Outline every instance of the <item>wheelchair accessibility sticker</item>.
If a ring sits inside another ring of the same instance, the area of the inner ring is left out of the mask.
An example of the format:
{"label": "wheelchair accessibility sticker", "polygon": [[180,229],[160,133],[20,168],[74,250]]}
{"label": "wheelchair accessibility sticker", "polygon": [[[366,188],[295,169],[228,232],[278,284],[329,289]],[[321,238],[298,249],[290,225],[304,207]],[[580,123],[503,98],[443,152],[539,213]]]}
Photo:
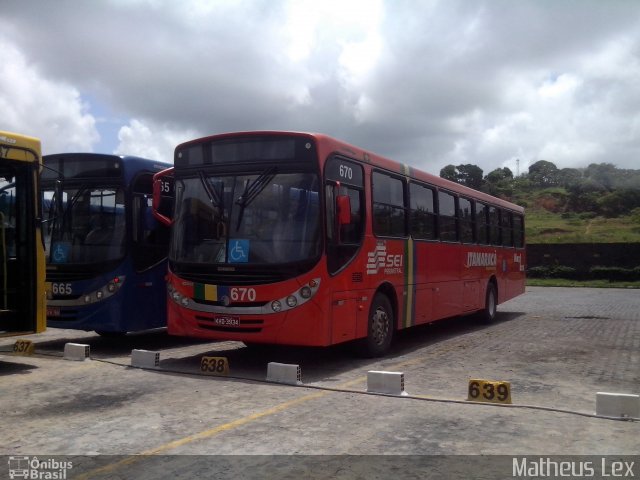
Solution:
{"label": "wheelchair accessibility sticker", "polygon": [[229,244],[229,263],[247,263],[249,255],[250,241],[246,239],[230,239]]}
{"label": "wheelchair accessibility sticker", "polygon": [[56,263],[60,264],[68,262],[71,246],[68,242],[57,242],[53,244],[52,251],[51,255],[52,263]]}

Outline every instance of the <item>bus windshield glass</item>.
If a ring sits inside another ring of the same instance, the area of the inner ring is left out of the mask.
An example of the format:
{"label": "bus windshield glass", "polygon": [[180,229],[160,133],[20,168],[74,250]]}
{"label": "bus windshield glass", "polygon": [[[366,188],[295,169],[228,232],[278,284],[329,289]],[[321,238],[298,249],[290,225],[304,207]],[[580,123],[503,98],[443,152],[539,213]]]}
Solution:
{"label": "bus windshield glass", "polygon": [[81,185],[73,187],[65,185],[59,199],[53,190],[44,191],[43,200],[45,208],[45,243],[47,251],[47,263],[52,264],[96,264],[121,259],[125,254],[126,226],[124,201],[125,197],[123,188],[114,186],[108,187],[103,186]]}
{"label": "bus windshield glass", "polygon": [[235,264],[279,264],[306,261],[319,257],[321,245],[319,203],[319,180],[315,173],[286,173],[273,166],[260,172],[248,174],[213,176],[201,172],[197,176],[176,180],[176,211],[170,260],[178,263]]}

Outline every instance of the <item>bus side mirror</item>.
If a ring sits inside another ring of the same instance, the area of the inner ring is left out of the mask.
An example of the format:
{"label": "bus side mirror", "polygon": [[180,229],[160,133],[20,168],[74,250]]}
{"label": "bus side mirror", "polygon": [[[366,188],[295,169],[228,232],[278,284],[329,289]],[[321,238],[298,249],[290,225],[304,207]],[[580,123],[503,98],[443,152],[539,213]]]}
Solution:
{"label": "bus side mirror", "polygon": [[338,222],[339,226],[345,225],[349,225],[351,222],[351,212],[350,197],[346,195],[338,195],[336,198],[336,206]]}
{"label": "bus side mirror", "polygon": [[173,167],[170,168],[156,173],[153,177],[153,198],[152,209],[153,215],[162,225],[170,226],[174,220],[169,216],[173,214],[174,198],[174,194]]}

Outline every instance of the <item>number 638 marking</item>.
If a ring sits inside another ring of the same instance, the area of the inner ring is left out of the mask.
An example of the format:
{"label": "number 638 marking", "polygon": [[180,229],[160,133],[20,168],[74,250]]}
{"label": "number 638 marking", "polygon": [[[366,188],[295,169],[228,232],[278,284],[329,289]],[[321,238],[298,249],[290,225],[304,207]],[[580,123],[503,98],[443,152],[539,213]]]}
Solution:
{"label": "number 638 marking", "polygon": [[224,376],[228,375],[229,371],[229,366],[228,361],[226,357],[212,357],[204,356],[201,358],[200,371],[203,373],[210,375],[219,375]]}
{"label": "number 638 marking", "polygon": [[511,387],[509,382],[473,379],[469,380],[468,389],[468,401],[512,404],[511,403]]}

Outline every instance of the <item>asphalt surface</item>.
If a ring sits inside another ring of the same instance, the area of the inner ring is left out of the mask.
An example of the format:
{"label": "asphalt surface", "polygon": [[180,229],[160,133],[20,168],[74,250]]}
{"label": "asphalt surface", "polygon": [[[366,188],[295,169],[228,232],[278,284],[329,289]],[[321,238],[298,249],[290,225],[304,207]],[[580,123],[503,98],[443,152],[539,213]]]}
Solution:
{"label": "asphalt surface", "polygon": [[[455,318],[400,333],[385,359],[362,359],[354,356],[348,345],[324,349],[279,348],[255,351],[237,342],[210,342],[170,337],[163,332],[130,335],[121,339],[104,339],[92,333],[53,329],[27,339],[35,342],[36,352],[32,357],[0,352],[1,455],[73,458],[77,467],[66,478],[185,478],[212,472],[211,460],[216,459],[215,478],[255,478],[248,473],[265,472],[258,478],[387,478],[391,472],[400,478],[442,478],[443,473],[460,470],[458,478],[511,477],[513,456],[640,455],[640,422],[595,418],[596,392],[640,394],[640,290],[547,288],[529,287],[526,294],[500,306],[497,321],[489,326],[477,324],[472,318]],[[469,378],[511,382],[512,406],[480,404],[466,401]],[[367,371],[403,372],[407,396],[367,395]],[[268,362],[295,364],[301,367],[303,386],[291,386],[265,382]],[[204,376],[199,370],[202,356],[227,357],[230,368],[229,377]],[[130,368],[130,355],[133,348],[160,351],[159,369]],[[90,344],[90,360],[68,361],[61,357],[66,342]],[[10,351],[16,338],[0,340],[0,350]],[[482,469],[483,455],[493,459],[490,468]],[[640,476],[640,461],[636,461],[635,477]],[[293,472],[286,468],[294,462],[299,468]]]}

